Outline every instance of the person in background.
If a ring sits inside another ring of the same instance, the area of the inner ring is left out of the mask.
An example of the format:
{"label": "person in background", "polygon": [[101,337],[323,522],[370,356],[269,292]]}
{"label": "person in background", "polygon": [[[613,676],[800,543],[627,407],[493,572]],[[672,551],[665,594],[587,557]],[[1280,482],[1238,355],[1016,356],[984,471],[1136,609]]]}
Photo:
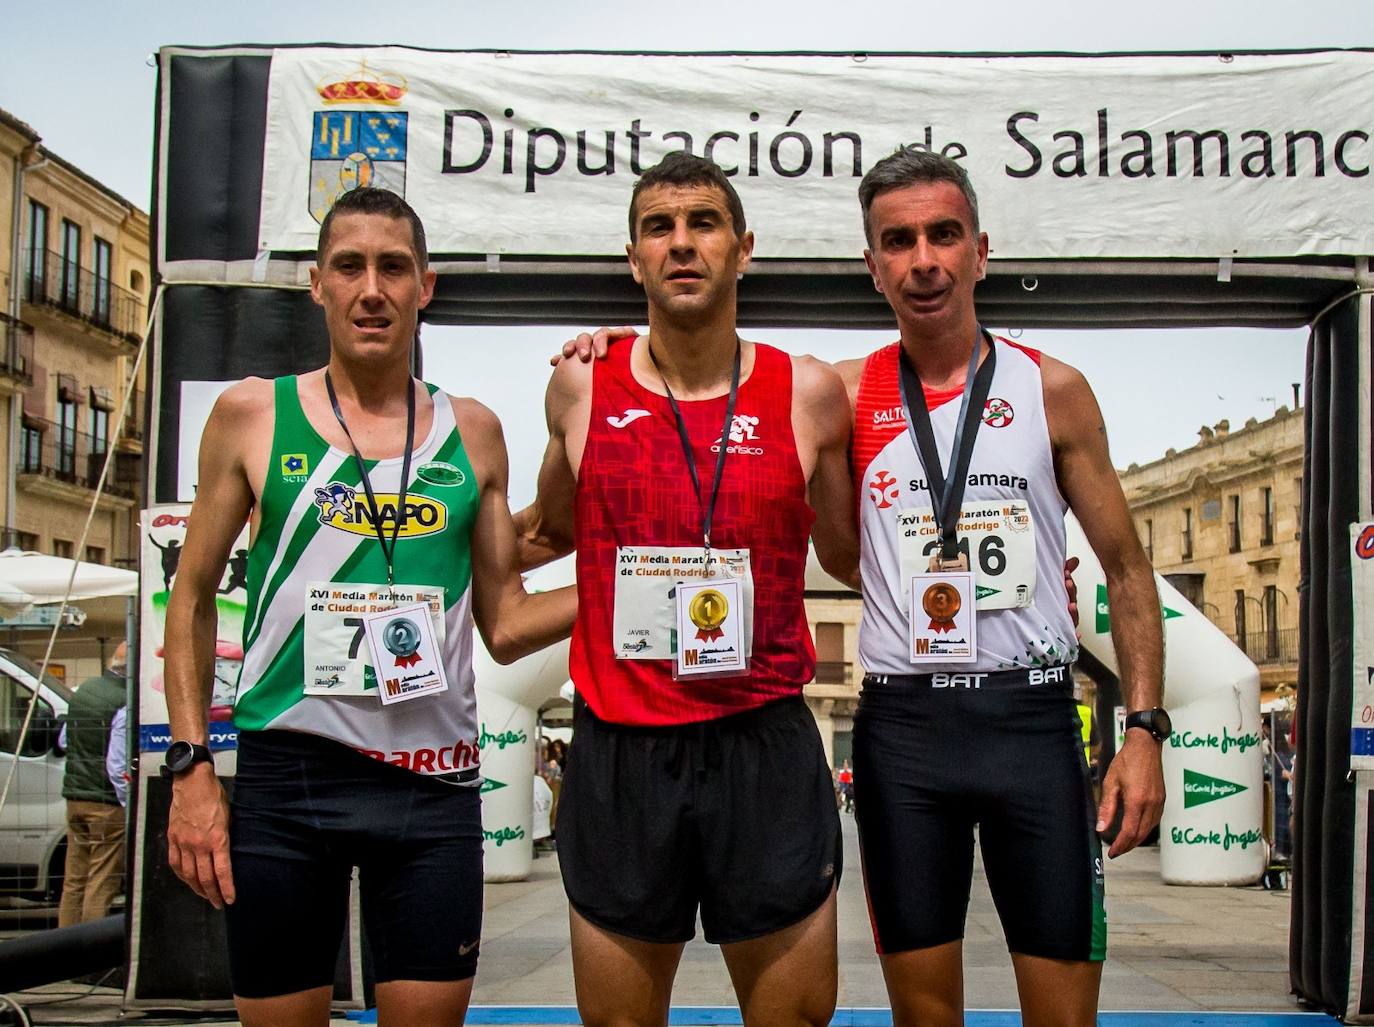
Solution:
{"label": "person in background", "polygon": [[121,641],[109,659],[105,673],[80,684],[69,707],[65,727],[67,753],[62,792],[67,802],[68,844],[58,922],[61,928],[105,917],[123,888],[125,816],[121,799],[106,773],[106,757],[115,716],[126,704],[127,645]]}

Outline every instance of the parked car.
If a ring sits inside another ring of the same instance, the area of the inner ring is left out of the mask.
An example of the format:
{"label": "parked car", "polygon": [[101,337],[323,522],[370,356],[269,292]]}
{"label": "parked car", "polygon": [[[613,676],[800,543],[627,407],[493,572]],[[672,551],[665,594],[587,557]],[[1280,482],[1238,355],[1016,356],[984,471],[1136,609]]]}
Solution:
{"label": "parked car", "polygon": [[[14,767],[14,777],[6,803],[0,810],[0,895],[13,895],[55,902],[60,895],[65,861],[66,812],[62,789],[66,758],[59,744],[60,728],[73,695],[69,688],[49,674],[39,682],[39,666],[21,654],[0,647],[0,791]],[[37,704],[22,746],[16,751],[22,726],[37,692]]]}

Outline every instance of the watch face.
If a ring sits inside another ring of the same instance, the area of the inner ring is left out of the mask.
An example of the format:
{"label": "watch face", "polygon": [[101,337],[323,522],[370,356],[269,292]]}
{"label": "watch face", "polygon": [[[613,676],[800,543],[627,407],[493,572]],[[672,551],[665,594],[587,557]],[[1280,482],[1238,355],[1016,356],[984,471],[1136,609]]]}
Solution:
{"label": "watch face", "polygon": [[179,773],[190,767],[194,755],[191,743],[184,741],[176,741],[169,746],[165,759],[165,764],[172,773]]}
{"label": "watch face", "polygon": [[1162,740],[1168,737],[1172,732],[1172,726],[1171,719],[1165,710],[1158,708],[1152,711],[1152,720],[1151,729],[1155,736]]}

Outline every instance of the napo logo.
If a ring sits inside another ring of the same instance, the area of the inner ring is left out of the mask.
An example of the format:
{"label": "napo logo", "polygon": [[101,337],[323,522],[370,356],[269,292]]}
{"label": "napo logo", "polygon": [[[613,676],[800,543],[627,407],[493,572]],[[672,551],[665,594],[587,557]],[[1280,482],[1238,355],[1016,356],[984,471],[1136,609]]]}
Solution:
{"label": "napo logo", "polygon": [[886,470],[880,470],[869,484],[870,497],[879,509],[891,508],[898,497],[899,489],[897,479]]}
{"label": "napo logo", "polygon": [[993,397],[986,401],[982,419],[989,427],[998,428],[1009,426],[1014,418],[1014,411],[1011,404],[1004,399]]}
{"label": "napo logo", "polygon": [[460,486],[466,481],[466,475],[462,469],[450,463],[442,461],[434,461],[418,466],[416,473],[418,478],[432,485],[439,486]]}
{"label": "napo logo", "polygon": [[[748,444],[757,440],[756,430],[760,422],[760,417],[744,414],[735,414],[732,419],[732,423],[728,436],[727,454],[763,455],[764,451],[762,447]],[[712,443],[711,452],[718,453],[720,449],[720,441]]]}
{"label": "napo logo", "polygon": [[442,532],[447,526],[447,506],[439,500],[426,496],[406,495],[404,521],[397,531],[398,509],[398,495],[394,493],[375,493],[377,511],[375,517],[364,496],[360,496],[356,489],[338,482],[331,482],[325,487],[316,489],[314,502],[319,508],[319,520],[321,524],[355,535],[375,537],[377,524],[388,537],[396,530],[398,539],[419,537]]}

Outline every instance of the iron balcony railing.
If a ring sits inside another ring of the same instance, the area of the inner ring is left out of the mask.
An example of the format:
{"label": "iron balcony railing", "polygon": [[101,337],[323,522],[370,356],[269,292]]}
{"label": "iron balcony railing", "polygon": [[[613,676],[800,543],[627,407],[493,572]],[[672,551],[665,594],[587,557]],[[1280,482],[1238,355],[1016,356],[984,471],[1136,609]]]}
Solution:
{"label": "iron balcony railing", "polygon": [[139,343],[144,326],[144,306],[139,296],[114,284],[108,274],[101,275],[55,251],[28,250],[25,257],[25,278],[24,297],[28,302],[54,307],[133,343]]}
{"label": "iron balcony railing", "polygon": [[[38,420],[26,416],[21,434],[19,472],[23,475],[36,475],[93,490],[98,483],[110,441],[85,432],[79,432],[55,422]],[[127,498],[136,498],[138,493],[138,455],[118,453],[106,483],[106,492]]]}
{"label": "iron balcony railing", "polygon": [[27,385],[32,385],[32,374],[34,347],[33,330],[31,326],[8,315],[0,313],[0,375],[6,376]]}
{"label": "iron balcony railing", "polygon": [[1248,632],[1243,636],[1236,636],[1237,644],[1251,660],[1258,664],[1287,663],[1296,662],[1298,658],[1298,628],[1293,628]]}

